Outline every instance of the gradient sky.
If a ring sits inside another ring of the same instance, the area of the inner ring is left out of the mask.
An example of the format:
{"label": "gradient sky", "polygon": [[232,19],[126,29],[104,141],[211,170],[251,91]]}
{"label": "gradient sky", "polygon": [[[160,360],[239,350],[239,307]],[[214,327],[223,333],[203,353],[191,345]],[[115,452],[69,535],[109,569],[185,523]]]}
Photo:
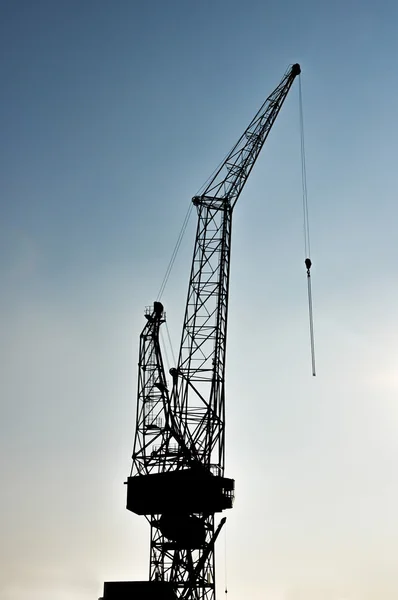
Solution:
{"label": "gradient sky", "polygon": [[[297,81],[292,89],[234,213],[228,360],[227,432],[227,475],[236,478],[236,502],[217,547],[218,599],[223,598],[227,563],[228,600],[395,600],[398,596],[398,375],[397,188],[398,4],[394,1],[320,1],[192,0],[1,0],[0,5],[1,144],[0,299],[1,404],[0,591],[1,600],[94,600],[101,595],[104,580],[147,579],[149,531],[146,521],[126,512],[124,480],[129,472],[134,430],[138,336],[144,323],[143,309],[155,299],[190,201],[292,63],[301,63],[313,266],[313,286],[318,377],[311,378],[302,225]],[[163,299],[176,352],[183,313],[195,224],[193,215]]]}

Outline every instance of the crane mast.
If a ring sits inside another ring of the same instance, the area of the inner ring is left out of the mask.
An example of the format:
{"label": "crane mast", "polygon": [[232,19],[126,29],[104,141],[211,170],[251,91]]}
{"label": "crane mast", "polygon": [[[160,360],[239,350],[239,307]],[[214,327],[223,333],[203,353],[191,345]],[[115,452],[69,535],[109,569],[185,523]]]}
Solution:
{"label": "crane mast", "polygon": [[214,529],[214,514],[232,507],[234,496],[234,480],[224,477],[225,455],[225,376],[232,214],[236,203],[300,68],[295,63],[286,73],[277,88],[269,95],[236,144],[202,191],[191,199],[197,211],[197,227],[178,362],[170,371],[170,386],[166,377],[159,340],[160,329],[166,318],[163,306],[159,301],[145,311],[146,323],[140,336],[137,414],[132,469],[127,482],[127,508],[136,514],[145,515],[151,526],[150,572],[148,582],[109,582],[104,585],[104,600],[153,599],[215,600],[215,572],[214,545],[225,519]]}

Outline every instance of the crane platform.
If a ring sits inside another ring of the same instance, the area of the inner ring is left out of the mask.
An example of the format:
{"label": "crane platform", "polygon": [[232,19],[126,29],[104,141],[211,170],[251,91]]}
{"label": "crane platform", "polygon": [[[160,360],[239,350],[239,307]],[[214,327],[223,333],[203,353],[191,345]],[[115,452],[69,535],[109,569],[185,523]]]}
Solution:
{"label": "crane platform", "polygon": [[176,471],[129,477],[127,483],[127,509],[139,515],[195,513],[219,512],[232,507],[234,498],[234,479],[213,475],[205,471],[198,471],[194,469],[185,469]]}

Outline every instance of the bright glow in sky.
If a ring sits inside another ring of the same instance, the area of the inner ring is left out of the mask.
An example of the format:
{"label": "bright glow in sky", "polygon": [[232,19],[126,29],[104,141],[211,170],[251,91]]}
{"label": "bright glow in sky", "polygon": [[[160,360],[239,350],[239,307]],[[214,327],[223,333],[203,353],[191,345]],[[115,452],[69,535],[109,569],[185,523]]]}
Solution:
{"label": "bright glow in sky", "polygon": [[[129,472],[134,430],[138,336],[144,323],[143,308],[154,301],[191,197],[215,168],[291,63],[301,63],[304,107],[313,269],[313,286],[318,377],[311,378],[302,225],[297,83],[293,87],[234,212],[229,332],[227,419],[227,475],[236,478],[236,505],[227,516],[227,544],[221,534],[217,552],[219,599],[223,597],[226,545],[228,600],[395,600],[398,596],[398,406],[397,402],[398,318],[396,161],[398,132],[396,113],[398,89],[396,74],[398,4],[394,1],[278,2],[224,0],[135,2],[131,0],[5,1],[0,8],[1,137],[0,302],[1,401],[0,596],[3,600],[92,600],[100,597],[104,580],[147,578],[149,531],[145,521],[126,512],[124,480]],[[195,226],[193,217],[163,299],[175,348],[179,340]]]}

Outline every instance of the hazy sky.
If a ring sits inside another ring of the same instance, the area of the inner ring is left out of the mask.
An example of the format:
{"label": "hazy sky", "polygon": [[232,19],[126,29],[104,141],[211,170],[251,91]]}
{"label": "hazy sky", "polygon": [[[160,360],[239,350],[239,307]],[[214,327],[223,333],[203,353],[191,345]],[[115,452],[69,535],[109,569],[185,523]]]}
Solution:
{"label": "hazy sky", "polygon": [[[134,430],[138,336],[144,323],[143,309],[155,299],[190,201],[292,63],[301,63],[308,176],[318,377],[311,378],[302,225],[297,81],[292,89],[234,213],[228,357],[227,434],[227,475],[236,478],[236,503],[217,548],[218,599],[223,599],[227,563],[228,600],[396,600],[398,594],[398,377],[397,185],[398,5],[395,0],[357,1],[171,0],[1,0],[0,5],[1,142],[0,301],[1,402],[0,591],[1,600],[96,600],[106,580],[148,578],[149,528],[144,520],[125,511],[125,479],[129,472]],[[195,222],[193,215],[163,299],[176,354],[184,308]]]}

